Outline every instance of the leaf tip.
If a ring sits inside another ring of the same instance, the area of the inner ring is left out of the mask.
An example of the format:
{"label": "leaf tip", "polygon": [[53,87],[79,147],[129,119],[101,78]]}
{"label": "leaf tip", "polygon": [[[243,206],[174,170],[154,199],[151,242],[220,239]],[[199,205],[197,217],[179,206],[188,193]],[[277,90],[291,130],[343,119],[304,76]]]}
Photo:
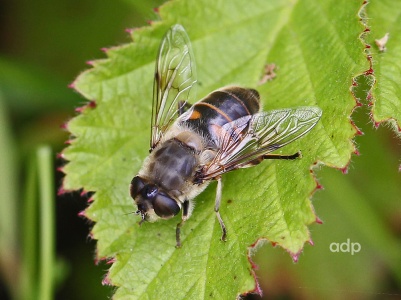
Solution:
{"label": "leaf tip", "polygon": [[81,197],[86,197],[84,196],[88,195],[89,191],[83,190],[82,190],[80,194]]}
{"label": "leaf tip", "polygon": [[125,31],[127,33],[131,35],[132,35],[132,34],[135,30],[135,28],[126,28]]}
{"label": "leaf tip", "polygon": [[296,253],[290,253],[292,259],[294,263],[297,263],[298,262],[301,251],[300,251]]}
{"label": "leaf tip", "polygon": [[[94,236],[92,232],[91,231],[88,235],[88,238],[92,240],[95,240]],[[101,259],[95,258],[95,264],[97,265],[99,262],[104,260],[102,257]],[[96,247],[96,254],[97,252],[98,250]],[[97,256],[95,257],[98,257],[98,254],[95,255]]]}
{"label": "leaf tip", "polygon": [[110,286],[112,285],[111,281],[109,277],[109,274],[107,274],[103,279],[102,281],[102,285],[105,286],[105,285]]}
{"label": "leaf tip", "polygon": [[317,191],[318,190],[323,190],[324,189],[323,185],[322,185],[318,182],[316,180],[316,185],[314,190],[313,193]]}
{"label": "leaf tip", "polygon": [[[56,158],[59,159],[60,159],[64,160],[65,158],[65,156],[63,152],[60,152],[56,154]],[[63,167],[59,167],[58,170],[58,171],[63,172]]]}
{"label": "leaf tip", "polygon": [[69,85],[68,83],[68,88],[73,89],[75,89],[75,81],[71,82]]}
{"label": "leaf tip", "polygon": [[78,113],[81,113],[87,109],[92,109],[96,108],[97,105],[95,100],[92,100],[90,101],[86,104],[80,107],[78,107],[74,110]]}
{"label": "leaf tip", "polygon": [[87,218],[86,213],[86,212],[84,209],[82,212],[81,210],[78,214],[79,217],[82,217]]}
{"label": "leaf tip", "polygon": [[89,60],[85,62],[87,63],[86,64],[93,67],[95,65],[95,61],[93,60]]}
{"label": "leaf tip", "polygon": [[60,125],[60,129],[67,130],[68,124],[68,122],[65,122]]}
{"label": "leaf tip", "polygon": [[[369,69],[364,72],[364,75],[368,76],[369,75],[374,75],[374,71],[372,67],[369,68]],[[369,55],[368,58],[370,57]]]}
{"label": "leaf tip", "polygon": [[58,188],[57,195],[57,196],[61,196],[69,192],[65,189],[63,188],[65,187],[61,186]]}
{"label": "leaf tip", "polygon": [[[64,174],[65,172],[64,173],[64,169],[61,165],[60,167],[58,167],[57,166],[56,171]],[[58,156],[60,154],[57,154],[57,158]]]}

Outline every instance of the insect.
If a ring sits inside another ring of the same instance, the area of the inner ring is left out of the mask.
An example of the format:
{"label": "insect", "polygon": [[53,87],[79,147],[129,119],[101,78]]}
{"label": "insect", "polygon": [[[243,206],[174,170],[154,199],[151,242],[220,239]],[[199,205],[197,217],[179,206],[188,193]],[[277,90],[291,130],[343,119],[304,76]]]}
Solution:
{"label": "insect", "polygon": [[143,217],[140,223],[147,221],[153,222],[159,219],[170,219],[182,211],[182,217],[176,228],[176,246],[181,247],[180,231],[182,226],[191,215],[194,207],[194,198],[205,189],[212,180],[217,180],[217,186],[214,210],[222,230],[222,240],[226,240],[227,231],[219,210],[222,194],[222,175],[232,170],[254,166],[266,159],[294,159],[300,156],[300,152],[290,155],[280,155],[271,153],[306,134],[316,125],[323,112],[317,107],[310,106],[275,110],[264,112],[260,110],[259,94],[256,90],[233,86],[222,87],[191,106],[189,102],[194,96],[194,86],[197,80],[195,63],[189,38],[182,25],[173,25],[162,39],[156,63],[151,123],[150,153],[139,172],[132,180],[130,186],[130,194],[139,209],[135,212]]}

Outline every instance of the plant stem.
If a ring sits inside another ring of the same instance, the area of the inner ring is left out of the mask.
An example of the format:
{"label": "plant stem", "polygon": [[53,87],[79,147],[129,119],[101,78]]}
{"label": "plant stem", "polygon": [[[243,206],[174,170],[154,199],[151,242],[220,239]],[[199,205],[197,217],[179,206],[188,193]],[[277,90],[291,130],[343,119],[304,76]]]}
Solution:
{"label": "plant stem", "polygon": [[37,260],[37,251],[38,247],[37,242],[38,231],[37,224],[37,209],[38,205],[37,200],[37,182],[38,178],[37,173],[37,166],[35,157],[31,157],[27,172],[26,184],[24,194],[23,224],[22,239],[22,253],[21,284],[19,291],[19,299],[27,299],[32,298],[32,295],[37,295]]}
{"label": "plant stem", "polygon": [[54,191],[53,174],[52,155],[50,147],[42,146],[37,151],[37,156],[39,176],[40,213],[40,239],[41,243],[40,248],[40,262],[39,285],[39,299],[45,300],[49,299],[53,299],[54,281],[54,265],[55,261],[54,254],[54,228],[55,224],[54,219]]}

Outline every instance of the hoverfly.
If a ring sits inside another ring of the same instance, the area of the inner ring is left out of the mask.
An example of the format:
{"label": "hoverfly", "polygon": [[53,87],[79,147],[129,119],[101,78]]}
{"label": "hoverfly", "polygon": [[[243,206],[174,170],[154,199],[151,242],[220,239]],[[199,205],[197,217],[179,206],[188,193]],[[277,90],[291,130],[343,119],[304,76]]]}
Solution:
{"label": "hoverfly", "polygon": [[157,57],[155,73],[151,125],[150,153],[139,172],[132,180],[130,186],[130,193],[138,208],[135,214],[140,214],[142,218],[141,222],[172,218],[182,210],[182,218],[176,229],[176,239],[177,247],[181,247],[180,228],[191,215],[194,207],[194,198],[205,189],[212,180],[217,180],[217,187],[214,210],[222,230],[222,240],[226,240],[227,231],[219,211],[222,192],[222,175],[232,170],[253,166],[267,159],[294,159],[300,156],[300,152],[290,155],[270,154],[275,150],[279,149],[306,134],[316,125],[322,114],[322,110],[314,106],[274,110],[265,112],[261,111],[259,95],[256,90],[234,86],[228,86],[214,91],[204,98],[191,106],[188,101],[193,98],[194,86],[197,80],[195,63],[189,38],[181,24],[171,27],[162,40]]}

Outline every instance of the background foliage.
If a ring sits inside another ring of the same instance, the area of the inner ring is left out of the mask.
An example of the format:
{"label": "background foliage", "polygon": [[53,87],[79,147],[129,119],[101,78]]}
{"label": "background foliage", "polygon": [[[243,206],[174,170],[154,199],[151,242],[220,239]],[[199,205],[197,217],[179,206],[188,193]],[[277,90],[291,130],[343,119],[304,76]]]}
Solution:
{"label": "background foliage", "polygon": [[[1,212],[8,212],[2,219],[2,232],[7,232],[7,237],[1,248],[18,247],[18,237],[22,203],[19,182],[23,181],[27,157],[39,142],[51,143],[57,151],[61,150],[63,141],[68,137],[60,134],[58,125],[74,114],[72,109],[84,103],[83,99],[67,88],[67,84],[85,67],[81,62],[103,56],[97,49],[129,41],[128,34],[124,34],[123,28],[144,24],[145,19],[155,19],[149,7],[142,7],[133,1],[115,2],[111,11],[108,5],[85,1],[78,6],[62,1],[53,2],[39,1],[34,5],[29,2],[19,1],[5,6],[6,16],[2,22],[2,50],[0,74],[0,87],[2,94],[3,129],[1,145],[8,146],[1,162],[4,177],[10,181],[1,187]],[[323,168],[316,173],[325,189],[314,196],[313,204],[318,216],[324,221],[324,225],[312,225],[311,230],[315,247],[306,246],[298,263],[294,264],[281,248],[263,247],[254,259],[259,266],[258,276],[263,289],[268,296],[291,295],[295,297],[323,297],[340,298],[350,293],[355,298],[375,297],[379,293],[398,293],[400,285],[399,244],[401,213],[399,175],[397,171],[399,156],[398,142],[386,128],[373,129],[366,109],[358,109],[352,118],[366,135],[356,139],[361,156],[353,156],[347,176],[333,169]],[[92,260],[94,244],[86,242],[87,222],[77,218],[76,213],[85,207],[84,201],[72,198],[73,194],[66,194],[57,201],[58,220],[57,233],[57,257],[65,262],[64,277],[58,289],[60,298],[67,295],[65,291],[74,291],[75,298],[102,298],[112,293],[109,288],[99,286],[106,267],[93,267]],[[397,9],[387,9],[393,2],[385,2],[379,7],[373,2],[367,12],[372,19],[372,31],[380,25],[382,31],[376,35],[381,38],[383,31],[397,32],[397,17],[390,17]],[[284,98],[282,85],[294,79],[294,87],[302,73],[295,72],[285,79],[286,61],[281,61],[279,79],[267,84],[260,89],[269,97]],[[309,17],[315,21],[320,18],[313,18],[317,2],[305,1],[309,15],[303,16],[300,8],[293,12],[294,20],[289,23],[290,29],[302,31],[303,24]],[[362,244],[362,251],[352,257],[349,253],[331,253],[328,246],[334,242],[344,242],[348,239]],[[391,57],[398,52],[376,53],[374,68],[378,66],[382,59],[389,67],[400,63],[397,57]],[[217,79],[203,75],[205,94],[215,81],[215,87],[229,78]],[[269,54],[275,63],[282,49],[278,44]],[[348,159],[338,159],[330,163],[340,168],[346,166]],[[378,89],[374,95],[381,100],[380,72],[376,72]],[[330,88],[319,93],[330,93],[340,85],[334,80]],[[389,40],[388,48],[398,46],[395,33],[394,38]],[[371,47],[376,36],[373,31],[368,37]],[[11,273],[2,264],[3,279]],[[16,271],[20,262],[17,255],[13,260]],[[314,40],[303,35],[303,45]],[[238,79],[245,73],[246,69],[237,70]],[[320,7],[321,12],[330,12],[328,1],[327,8]],[[366,69],[351,69],[354,75]],[[251,73],[250,82],[254,82],[258,76]],[[284,43],[286,35],[275,40]],[[204,64],[200,73],[210,70]],[[341,74],[341,67],[330,72]],[[207,61],[206,57],[197,57],[197,61]],[[343,156],[352,149],[339,147],[344,150]],[[395,89],[395,96],[387,99],[400,99]],[[204,52],[195,50],[196,55],[202,56]],[[156,47],[160,37],[152,41]],[[333,46],[333,53],[338,53],[339,49]],[[357,8],[361,4],[354,4],[346,4]],[[280,101],[268,104],[280,106]],[[326,31],[321,38],[330,37]],[[198,212],[208,210],[199,206]],[[399,78],[396,72],[390,78]],[[349,100],[349,113],[353,105]],[[349,87],[344,83],[340,90]],[[74,238],[79,241],[72,247]],[[344,64],[339,59],[338,68]],[[144,137],[140,144],[147,144]],[[311,60],[306,66],[314,66]],[[288,49],[290,54],[297,49]],[[353,136],[351,131],[344,136]],[[306,56],[312,59],[314,53]],[[85,228],[79,233],[79,226]],[[146,80],[151,81],[152,77],[148,76]],[[195,47],[202,48],[197,42]],[[157,3],[150,3],[154,8]],[[178,20],[167,20],[172,23]]]}

